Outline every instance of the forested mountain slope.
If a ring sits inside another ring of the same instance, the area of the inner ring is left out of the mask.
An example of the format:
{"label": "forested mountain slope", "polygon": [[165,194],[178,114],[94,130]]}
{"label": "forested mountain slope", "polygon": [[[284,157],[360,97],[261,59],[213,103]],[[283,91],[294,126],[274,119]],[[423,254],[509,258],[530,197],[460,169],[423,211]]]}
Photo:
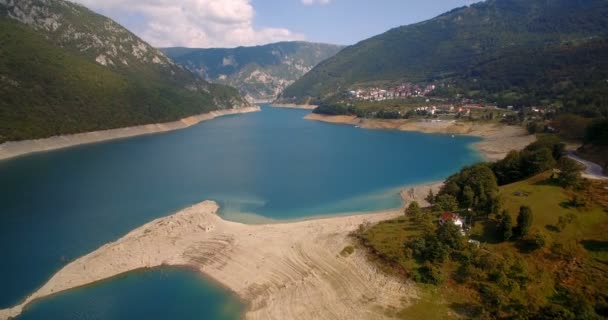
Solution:
{"label": "forested mountain slope", "polygon": [[141,124],[172,121],[180,118],[213,110],[247,105],[235,89],[207,83],[174,63],[162,53],[110,19],[97,14],[80,5],[61,0],[0,0],[0,142],[47,137],[55,135],[107,129]]}

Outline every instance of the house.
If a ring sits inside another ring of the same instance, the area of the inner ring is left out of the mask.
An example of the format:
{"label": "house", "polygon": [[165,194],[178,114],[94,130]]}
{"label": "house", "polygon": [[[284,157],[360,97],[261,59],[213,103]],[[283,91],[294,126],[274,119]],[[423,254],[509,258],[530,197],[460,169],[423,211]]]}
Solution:
{"label": "house", "polygon": [[463,233],[463,231],[464,223],[460,216],[454,213],[450,212],[445,212],[441,215],[439,223],[442,224],[448,223],[452,223],[460,228]]}

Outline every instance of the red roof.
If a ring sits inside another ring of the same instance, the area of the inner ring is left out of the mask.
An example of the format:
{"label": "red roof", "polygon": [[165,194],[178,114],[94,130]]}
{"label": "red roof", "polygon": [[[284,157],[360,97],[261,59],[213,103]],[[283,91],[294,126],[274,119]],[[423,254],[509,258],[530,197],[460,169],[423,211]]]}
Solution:
{"label": "red roof", "polygon": [[450,212],[444,212],[441,216],[441,221],[445,222],[446,221],[453,221],[460,220],[460,218],[457,214]]}

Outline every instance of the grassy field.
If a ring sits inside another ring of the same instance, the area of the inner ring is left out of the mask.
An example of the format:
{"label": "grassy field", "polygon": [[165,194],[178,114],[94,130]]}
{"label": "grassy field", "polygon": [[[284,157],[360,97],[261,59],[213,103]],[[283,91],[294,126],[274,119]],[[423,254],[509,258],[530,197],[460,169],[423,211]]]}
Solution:
{"label": "grassy field", "polygon": [[[549,172],[523,181],[501,187],[500,192],[504,208],[510,212],[514,223],[520,206],[525,205],[531,207],[534,217],[530,234],[540,234],[545,240],[544,246],[536,250],[530,250],[524,240],[501,242],[497,235],[497,218],[493,215],[475,222],[469,236],[481,242],[480,250],[495,257],[500,261],[514,261],[525,268],[528,281],[525,286],[509,292],[507,298],[524,304],[531,303],[542,306],[555,299],[556,288],[566,288],[594,300],[608,291],[608,183],[592,183],[586,191],[576,192],[564,189],[551,182]],[[438,319],[470,316],[472,307],[480,302],[480,296],[470,281],[455,281],[457,270],[455,263],[449,262],[442,266],[446,279],[439,285],[420,284],[421,299],[415,304],[400,312],[398,316],[403,319]],[[366,228],[358,234],[361,244],[370,250],[370,259],[380,264],[387,272],[407,277],[420,265],[407,255],[404,243],[422,234],[421,228],[404,216]],[[574,206],[572,201],[576,196],[578,207]]]}

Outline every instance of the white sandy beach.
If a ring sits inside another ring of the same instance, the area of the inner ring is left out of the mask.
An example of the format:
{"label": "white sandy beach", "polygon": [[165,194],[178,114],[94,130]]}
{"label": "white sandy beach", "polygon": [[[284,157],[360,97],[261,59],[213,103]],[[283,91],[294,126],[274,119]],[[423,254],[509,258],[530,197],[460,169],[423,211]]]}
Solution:
{"label": "white sandy beach", "polygon": [[219,110],[189,117],[173,122],[152,124],[122,128],[107,130],[51,137],[42,139],[11,142],[6,142],[0,145],[0,160],[11,158],[31,153],[37,152],[54,150],[79,145],[117,139],[149,134],[171,131],[186,128],[204,121],[210,120],[220,116],[260,111],[260,106],[251,106],[249,107]]}

